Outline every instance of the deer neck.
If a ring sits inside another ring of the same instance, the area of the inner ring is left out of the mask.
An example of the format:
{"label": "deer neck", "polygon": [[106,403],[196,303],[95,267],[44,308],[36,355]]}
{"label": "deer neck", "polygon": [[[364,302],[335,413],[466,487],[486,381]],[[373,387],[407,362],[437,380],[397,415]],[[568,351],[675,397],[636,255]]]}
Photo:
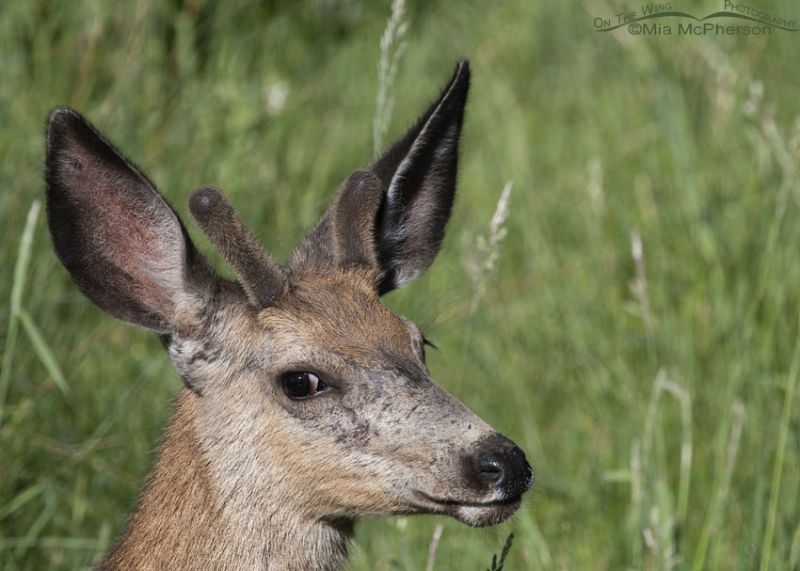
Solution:
{"label": "deer neck", "polygon": [[[122,536],[100,565],[99,569],[139,568],[200,569],[259,569],[336,570],[344,564],[348,539],[352,534],[352,521],[330,522],[304,520],[291,511],[291,499],[282,494],[280,487],[262,481],[256,494],[249,489],[248,466],[227,466],[229,478],[221,474],[222,467],[214,460],[213,444],[208,444],[197,422],[201,398],[185,388],[176,400],[176,410],[161,446],[158,461],[149,476],[138,506]],[[241,478],[238,494],[236,488],[237,478]]]}

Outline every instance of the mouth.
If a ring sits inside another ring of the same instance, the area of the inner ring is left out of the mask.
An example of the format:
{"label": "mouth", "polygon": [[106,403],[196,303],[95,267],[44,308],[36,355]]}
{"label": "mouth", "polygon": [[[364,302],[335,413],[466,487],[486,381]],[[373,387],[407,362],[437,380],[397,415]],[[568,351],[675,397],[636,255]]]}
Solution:
{"label": "mouth", "polygon": [[495,525],[505,520],[513,514],[521,506],[522,494],[514,497],[481,502],[438,498],[420,491],[414,491],[415,495],[425,509],[435,513],[443,513],[451,516],[468,525],[475,527],[481,527]]}
{"label": "mouth", "polygon": [[521,503],[521,495],[513,498],[505,498],[483,502],[472,502],[460,500],[442,499],[432,496],[420,491],[415,491],[416,496],[428,502],[442,506],[485,508],[507,506]]}

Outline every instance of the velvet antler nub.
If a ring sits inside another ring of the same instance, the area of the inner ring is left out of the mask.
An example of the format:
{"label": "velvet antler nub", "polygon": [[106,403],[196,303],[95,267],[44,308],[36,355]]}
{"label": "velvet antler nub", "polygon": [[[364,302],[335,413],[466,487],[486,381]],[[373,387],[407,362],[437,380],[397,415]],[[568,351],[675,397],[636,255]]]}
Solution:
{"label": "velvet antler nub", "polygon": [[270,305],[284,292],[286,280],[282,271],[251,234],[220,189],[212,187],[201,187],[192,192],[189,201],[189,210],[199,227],[237,275],[250,301],[256,306],[265,307]]}

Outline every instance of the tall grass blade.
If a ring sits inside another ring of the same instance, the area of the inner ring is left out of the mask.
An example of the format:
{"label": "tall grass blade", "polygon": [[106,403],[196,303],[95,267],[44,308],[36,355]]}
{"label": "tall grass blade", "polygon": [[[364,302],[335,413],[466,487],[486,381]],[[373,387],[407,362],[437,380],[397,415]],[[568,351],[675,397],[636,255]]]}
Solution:
{"label": "tall grass blade", "polygon": [[663,391],[675,397],[679,403],[681,415],[681,428],[680,471],[677,507],[678,523],[685,530],[688,506],[693,445],[692,440],[692,424],[691,397],[688,391],[676,383],[664,377],[661,382],[661,387]]}
{"label": "tall grass blade", "polygon": [[789,373],[786,382],[786,394],[783,407],[775,463],[773,469],[767,524],[762,545],[762,555],[760,563],[760,571],[768,571],[772,552],[772,545],[777,517],[778,502],[780,494],[782,474],[783,469],[793,402],[800,359],[800,335],[798,337]]}
{"label": "tall grass blade", "polygon": [[47,343],[28,312],[24,309],[18,310],[18,317],[32,344],[37,355],[59,389],[65,397],[69,397],[71,392],[64,375],[58,364],[54,354]]}
{"label": "tall grass blade", "polygon": [[700,571],[705,568],[706,557],[712,536],[716,533],[723,507],[729,491],[730,484],[746,415],[743,404],[739,401],[735,401],[733,405],[731,425],[720,476],[712,496],[711,503],[701,533],[692,567],[692,571]]}
{"label": "tall grass blade", "polygon": [[44,496],[46,500],[44,509],[29,528],[21,543],[16,547],[15,556],[19,559],[23,559],[28,550],[33,546],[43,530],[55,513],[57,507],[57,503],[51,493]]}
{"label": "tall grass blade", "polygon": [[789,557],[789,569],[795,569],[799,568],[800,564],[800,524],[798,524],[794,531]]}
{"label": "tall grass blade", "polygon": [[27,271],[30,260],[34,232],[41,205],[40,200],[35,200],[29,210],[21,238],[14,270],[10,303],[9,321],[7,327],[6,339],[0,375],[0,426],[2,426],[4,414],[4,410],[11,373],[11,369],[19,325],[18,318],[21,305]]}
{"label": "tall grass blade", "polygon": [[37,496],[43,491],[43,484],[37,483],[19,493],[7,504],[0,509],[0,520],[15,512]]}
{"label": "tall grass blade", "polygon": [[428,551],[428,556],[425,568],[426,571],[433,571],[434,568],[436,555],[444,528],[442,524],[437,524],[434,530]]}
{"label": "tall grass blade", "polygon": [[378,74],[379,84],[376,99],[376,109],[373,121],[373,151],[376,159],[379,155],[383,148],[384,138],[390,122],[393,109],[394,101],[391,92],[401,59],[408,44],[403,39],[408,29],[408,24],[405,20],[405,0],[393,0],[391,6],[391,13],[380,41],[380,57],[378,67]]}
{"label": "tall grass blade", "polygon": [[474,314],[477,310],[482,299],[485,295],[489,278],[495,271],[499,257],[501,243],[507,235],[506,223],[509,213],[510,196],[513,186],[512,180],[507,180],[504,185],[489,224],[487,235],[480,234],[476,236],[471,256],[465,260],[465,265],[473,286],[474,292],[469,311]]}

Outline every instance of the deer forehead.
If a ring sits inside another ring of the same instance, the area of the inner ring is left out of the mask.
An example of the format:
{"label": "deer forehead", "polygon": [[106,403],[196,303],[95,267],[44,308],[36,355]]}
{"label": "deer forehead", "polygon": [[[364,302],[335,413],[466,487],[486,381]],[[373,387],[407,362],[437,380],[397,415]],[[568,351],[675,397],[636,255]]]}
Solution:
{"label": "deer forehead", "polygon": [[[291,285],[276,303],[255,313],[238,303],[220,305],[211,323],[212,345],[220,343],[260,368],[285,362],[322,361],[324,366],[325,356],[337,355],[340,361],[371,367],[384,367],[387,360],[419,361],[421,337],[419,330],[410,320],[394,314],[384,306],[367,280],[357,271],[348,271],[292,279]],[[199,347],[208,343],[193,343]]]}
{"label": "deer forehead", "polygon": [[415,355],[419,336],[418,328],[408,320],[394,314],[381,303],[377,294],[357,273],[341,272],[335,274],[308,278],[292,284],[287,294],[273,306],[260,312],[258,321],[279,346],[293,345],[300,352],[306,349],[317,348],[337,353],[355,360],[382,360],[385,354]]}

